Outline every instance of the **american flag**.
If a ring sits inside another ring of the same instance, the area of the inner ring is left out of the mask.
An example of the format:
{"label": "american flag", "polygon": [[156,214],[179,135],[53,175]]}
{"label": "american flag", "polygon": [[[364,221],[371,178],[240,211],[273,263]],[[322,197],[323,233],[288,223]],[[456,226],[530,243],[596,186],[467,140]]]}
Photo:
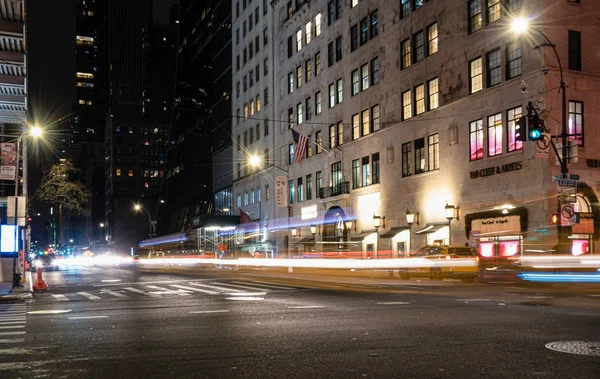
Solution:
{"label": "american flag", "polygon": [[296,130],[292,129],[292,131],[294,142],[294,159],[293,163],[298,163],[302,161],[305,156],[308,143],[308,137],[304,135],[297,132]]}

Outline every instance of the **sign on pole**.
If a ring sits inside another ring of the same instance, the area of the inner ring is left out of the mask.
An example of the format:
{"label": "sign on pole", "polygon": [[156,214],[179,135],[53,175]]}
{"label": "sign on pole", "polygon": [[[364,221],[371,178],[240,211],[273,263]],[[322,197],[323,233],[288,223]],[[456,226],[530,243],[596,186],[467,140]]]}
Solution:
{"label": "sign on pole", "polygon": [[561,221],[561,226],[570,226],[574,225],[574,216],[575,214],[573,204],[562,204],[561,207],[561,215],[560,213]]}
{"label": "sign on pole", "polygon": [[287,190],[287,176],[276,176],[275,186],[275,190],[276,206],[279,207],[288,207]]}
{"label": "sign on pole", "polygon": [[0,143],[0,180],[16,180],[16,174],[17,152],[17,143]]}
{"label": "sign on pole", "polygon": [[537,158],[544,159],[548,159],[549,155],[551,141],[550,138],[551,138],[549,133],[542,133],[542,138],[536,142],[536,146],[535,157]]}
{"label": "sign on pole", "polygon": [[13,225],[26,226],[26,198],[23,196],[9,196],[7,199],[7,218],[8,224]]}

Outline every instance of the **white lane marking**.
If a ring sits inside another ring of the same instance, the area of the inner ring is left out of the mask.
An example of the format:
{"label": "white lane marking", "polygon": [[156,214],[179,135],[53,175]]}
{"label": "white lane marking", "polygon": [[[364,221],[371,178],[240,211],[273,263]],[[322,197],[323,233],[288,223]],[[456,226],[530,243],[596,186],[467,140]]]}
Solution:
{"label": "white lane marking", "polygon": [[0,332],[0,336],[15,335],[22,335],[26,333],[25,331],[15,331],[13,332]]}
{"label": "white lane marking", "polygon": [[191,311],[187,313],[194,314],[201,314],[218,313],[227,313],[230,311],[228,310],[209,310],[205,311]]}
{"label": "white lane marking", "polygon": [[268,289],[257,287],[246,285],[240,285],[228,283],[217,283],[220,285],[224,286],[228,286],[240,288],[247,290],[253,290],[264,291],[268,291]]}
{"label": "white lane marking", "polygon": [[232,293],[227,293],[224,295],[235,296],[262,296],[267,295],[267,292],[234,292]]}
{"label": "white lane marking", "polygon": [[178,282],[183,282],[186,280],[178,280],[172,281],[174,280],[170,280],[166,281],[155,281],[139,282],[119,283],[96,284],[92,285],[95,287],[118,286],[125,285],[136,285],[157,284],[171,283]]}
{"label": "white lane marking", "polygon": [[100,300],[101,298],[95,295],[91,294],[87,292],[77,292],[77,294],[81,295],[91,300]]}
{"label": "white lane marking", "polygon": [[109,283],[112,282],[121,282],[121,279],[106,279],[108,280],[104,280],[100,281],[104,283],[105,282]]}
{"label": "white lane marking", "polygon": [[14,329],[23,328],[26,326],[24,325],[13,325],[11,326],[0,326],[0,329]]}
{"label": "white lane marking", "polygon": [[[280,285],[272,284],[269,283],[252,281],[250,285],[257,285],[255,286],[277,289],[293,290],[298,289],[297,287],[293,287]],[[245,284],[244,282],[234,281],[232,281],[232,283]]]}
{"label": "white lane marking", "polygon": [[9,325],[20,324],[24,324],[27,322],[24,320],[22,321],[13,321],[3,322],[0,324],[5,325]]}
{"label": "white lane marking", "polygon": [[52,294],[53,297],[58,301],[69,301],[69,300],[65,295],[61,294]]}
{"label": "white lane marking", "polygon": [[124,298],[128,298],[128,296],[111,290],[105,289],[100,291],[102,292],[100,293],[107,293],[113,296],[118,297]]}
{"label": "white lane marking", "polygon": [[24,338],[19,338],[15,339],[0,339],[0,343],[22,343],[24,342]]}
{"label": "white lane marking", "polygon": [[197,292],[201,292],[213,295],[216,295],[220,293],[218,292],[196,288],[189,287],[178,285],[170,285],[170,287],[174,287],[183,289]]}
{"label": "white lane marking", "polygon": [[130,287],[124,287],[123,289],[131,292],[148,296],[155,296],[152,294],[150,294],[145,291],[136,288]]}
{"label": "white lane marking", "polygon": [[24,306],[11,306],[9,307],[0,307],[0,311],[11,310],[21,310],[27,308]]}
{"label": "white lane marking", "polygon": [[411,303],[409,302],[379,302],[376,304],[381,305],[407,305]]}
{"label": "white lane marking", "polygon": [[68,317],[69,320],[73,320],[88,319],[93,319],[108,318],[108,316],[104,316],[106,315],[102,316],[82,316],[72,317]]}
{"label": "white lane marking", "polygon": [[184,290],[182,289],[174,290],[162,287],[156,286],[146,286],[146,287],[160,291],[161,292],[152,292],[152,293],[160,295],[175,294],[182,296],[188,296],[193,292],[191,291]]}
{"label": "white lane marking", "polygon": [[200,284],[195,282],[191,282],[188,284],[195,286],[203,287],[213,289],[224,291],[232,292],[238,292],[238,290],[234,289],[228,288],[212,285],[208,285]]}
{"label": "white lane marking", "polygon": [[241,296],[237,297],[229,297],[225,298],[226,300],[245,301],[253,301],[264,300],[264,298],[262,297],[254,297]]}
{"label": "white lane marking", "polygon": [[32,311],[26,313],[28,314],[52,314],[67,313],[72,311],[70,310],[41,310],[37,311]]}
{"label": "white lane marking", "polygon": [[324,308],[324,306],[312,305],[309,305],[305,306],[288,306],[288,308],[293,309],[309,309]]}
{"label": "white lane marking", "polygon": [[523,298],[528,299],[547,299],[556,298],[553,296],[543,296],[539,295],[541,296],[523,296]]}

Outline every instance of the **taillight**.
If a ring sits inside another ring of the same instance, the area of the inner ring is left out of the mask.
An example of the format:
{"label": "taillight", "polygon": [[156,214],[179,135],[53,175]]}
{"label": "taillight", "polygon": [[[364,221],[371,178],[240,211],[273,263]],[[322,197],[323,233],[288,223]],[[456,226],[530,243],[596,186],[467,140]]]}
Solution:
{"label": "taillight", "polygon": [[451,260],[452,257],[450,255],[446,255],[445,259],[447,260]]}

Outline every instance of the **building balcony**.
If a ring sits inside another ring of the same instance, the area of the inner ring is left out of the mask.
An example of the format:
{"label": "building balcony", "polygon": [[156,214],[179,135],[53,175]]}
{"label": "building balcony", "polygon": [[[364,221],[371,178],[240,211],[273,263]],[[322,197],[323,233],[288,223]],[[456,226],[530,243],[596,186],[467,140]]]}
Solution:
{"label": "building balcony", "polygon": [[342,182],[334,186],[326,187],[320,189],[319,198],[323,199],[337,196],[346,194],[350,194],[350,185],[348,181]]}

